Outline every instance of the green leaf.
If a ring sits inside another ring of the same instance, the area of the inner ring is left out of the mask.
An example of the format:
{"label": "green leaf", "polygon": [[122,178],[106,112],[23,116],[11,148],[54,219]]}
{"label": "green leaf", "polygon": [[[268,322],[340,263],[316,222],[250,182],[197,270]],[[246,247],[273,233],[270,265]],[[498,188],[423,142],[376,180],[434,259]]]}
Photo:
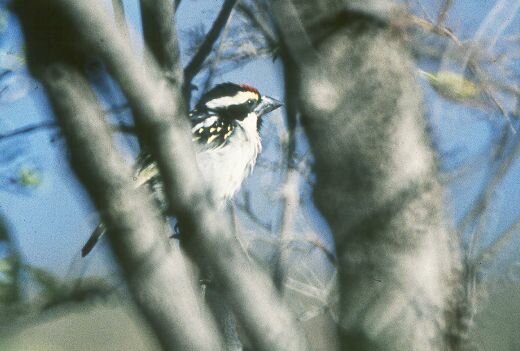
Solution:
{"label": "green leaf", "polygon": [[19,171],[18,177],[18,181],[22,186],[29,187],[36,187],[40,185],[42,181],[40,174],[37,170],[30,168],[26,167],[22,167]]}
{"label": "green leaf", "polygon": [[451,71],[440,71],[436,73],[431,73],[423,71],[419,71],[428,81],[434,90],[442,96],[455,101],[466,102],[474,100],[480,96],[481,90],[477,83],[465,77],[461,74]]}

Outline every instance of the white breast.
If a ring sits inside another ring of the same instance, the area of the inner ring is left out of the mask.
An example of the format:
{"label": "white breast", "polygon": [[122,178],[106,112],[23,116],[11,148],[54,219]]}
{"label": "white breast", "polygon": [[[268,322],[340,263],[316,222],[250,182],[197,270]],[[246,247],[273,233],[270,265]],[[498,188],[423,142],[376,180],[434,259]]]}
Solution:
{"label": "white breast", "polygon": [[251,113],[242,121],[237,121],[237,125],[225,146],[217,149],[202,151],[197,154],[197,160],[200,171],[207,182],[217,203],[225,203],[225,201],[231,199],[240,188],[243,181],[251,172],[255,164],[257,157],[261,150],[261,141],[257,129],[257,118],[256,114]]}

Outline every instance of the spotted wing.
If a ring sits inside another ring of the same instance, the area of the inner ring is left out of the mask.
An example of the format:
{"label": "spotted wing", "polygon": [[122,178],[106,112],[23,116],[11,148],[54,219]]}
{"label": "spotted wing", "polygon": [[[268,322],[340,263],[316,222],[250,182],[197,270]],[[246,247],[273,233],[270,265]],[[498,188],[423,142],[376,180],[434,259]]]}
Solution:
{"label": "spotted wing", "polygon": [[219,148],[225,145],[235,128],[233,122],[227,119],[218,116],[214,114],[208,114],[204,116],[197,116],[195,112],[190,113],[192,124],[192,140],[197,142],[200,151],[215,149]]}
{"label": "spotted wing", "polygon": [[[196,141],[199,146],[199,152],[219,148],[225,145],[228,139],[232,134],[235,128],[233,122],[223,118],[218,117],[214,112],[208,111],[200,112],[195,108],[189,115],[192,125],[192,135],[193,141]],[[161,183],[160,176],[157,166],[151,155],[146,152],[141,152],[136,160],[134,178],[137,187],[147,183],[153,187],[156,183]]]}

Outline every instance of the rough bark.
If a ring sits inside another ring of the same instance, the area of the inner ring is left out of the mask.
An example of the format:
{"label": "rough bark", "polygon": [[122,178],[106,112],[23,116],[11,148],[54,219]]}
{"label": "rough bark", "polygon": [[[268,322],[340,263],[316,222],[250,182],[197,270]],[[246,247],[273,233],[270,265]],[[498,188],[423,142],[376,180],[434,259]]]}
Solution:
{"label": "rough bark", "polygon": [[340,290],[340,316],[339,331],[343,349],[360,350],[441,350],[454,349],[460,345],[460,260],[457,240],[444,219],[442,193],[438,180],[434,156],[425,131],[418,86],[415,81],[413,64],[400,38],[400,33],[389,25],[391,10],[384,1],[350,1],[351,9],[342,1],[282,1],[274,0],[276,19],[293,59],[298,65],[301,83],[296,91],[301,103],[302,122],[306,130],[315,159],[316,181],[313,198],[333,231],[337,249]]}

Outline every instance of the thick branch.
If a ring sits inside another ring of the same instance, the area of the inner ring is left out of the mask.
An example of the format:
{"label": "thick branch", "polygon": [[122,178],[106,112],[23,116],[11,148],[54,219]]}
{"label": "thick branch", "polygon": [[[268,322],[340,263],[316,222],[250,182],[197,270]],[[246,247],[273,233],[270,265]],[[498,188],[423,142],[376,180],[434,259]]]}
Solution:
{"label": "thick branch", "polygon": [[301,116],[315,159],[316,183],[313,195],[317,205],[329,223],[336,242],[340,291],[340,314],[339,331],[344,349],[363,350],[437,350],[457,349],[461,339],[460,320],[463,316],[459,308],[460,260],[456,239],[444,222],[442,195],[435,168],[434,157],[425,135],[417,87],[413,75],[414,69],[398,34],[389,29],[380,15],[381,8],[393,2],[363,1],[364,11],[347,11],[343,2],[294,0],[290,2],[275,0],[275,18],[293,62],[285,62],[298,69],[301,82],[297,93],[301,106]]}
{"label": "thick branch", "polygon": [[205,60],[209,56],[214,45],[226,24],[237,1],[238,0],[225,0],[225,1],[217,17],[208,33],[189,63],[184,70],[184,78],[188,89],[194,77],[200,70]]}
{"label": "thick branch", "polygon": [[129,35],[128,28],[126,21],[125,9],[124,8],[123,0],[112,0],[112,9],[113,7],[115,21],[120,30],[123,34],[127,38],[129,39]]}
{"label": "thick branch", "polygon": [[[153,55],[159,64],[163,73],[167,78],[175,75],[175,79],[170,79],[173,91],[182,91],[183,71],[179,62],[179,51],[174,23],[174,5],[172,0],[141,0],[141,10],[145,40]],[[233,349],[240,343],[236,329],[236,324],[233,317],[229,307],[222,296],[221,297],[215,289],[205,289],[205,302],[207,302],[214,316],[224,341],[224,349]],[[202,274],[208,274],[206,267],[201,267]],[[229,323],[233,323],[234,327],[230,327]],[[184,233],[184,238],[190,235]],[[233,333],[230,333],[230,329],[233,329]],[[186,239],[181,243],[185,244]],[[195,279],[200,280],[201,276]],[[186,249],[186,244],[182,246]]]}
{"label": "thick branch", "polygon": [[219,350],[220,343],[211,320],[202,313],[194,313],[200,305],[197,288],[191,282],[179,251],[171,249],[167,241],[168,233],[160,216],[153,207],[150,194],[146,194],[144,189],[136,189],[132,181],[130,168],[118,154],[112,142],[109,130],[103,121],[103,115],[86,80],[73,70],[63,65],[54,65],[46,68],[41,77],[59,121],[62,126],[70,148],[74,168],[93,198],[108,228],[110,244],[124,272],[136,302],[151,325],[164,349]]}
{"label": "thick branch", "polygon": [[64,0],[53,0],[54,4],[64,11],[78,33],[78,39],[84,43],[89,51],[99,55],[123,90],[136,117],[136,121],[143,131],[153,155],[157,160],[165,185],[166,195],[181,225],[197,244],[198,253],[209,262],[219,283],[255,348],[259,350],[307,350],[307,344],[293,316],[282,302],[267,275],[248,260],[236,241],[230,223],[229,216],[216,212],[197,168],[182,93],[165,82],[158,67],[151,62],[143,63],[135,59],[135,54],[110,22],[99,3]]}
{"label": "thick branch", "polygon": [[182,86],[183,78],[183,72],[178,63],[180,55],[179,47],[178,47],[176,30],[174,25],[175,3],[171,0],[140,0],[141,13],[143,26],[143,32],[146,45],[154,56],[165,75],[174,86]]}

